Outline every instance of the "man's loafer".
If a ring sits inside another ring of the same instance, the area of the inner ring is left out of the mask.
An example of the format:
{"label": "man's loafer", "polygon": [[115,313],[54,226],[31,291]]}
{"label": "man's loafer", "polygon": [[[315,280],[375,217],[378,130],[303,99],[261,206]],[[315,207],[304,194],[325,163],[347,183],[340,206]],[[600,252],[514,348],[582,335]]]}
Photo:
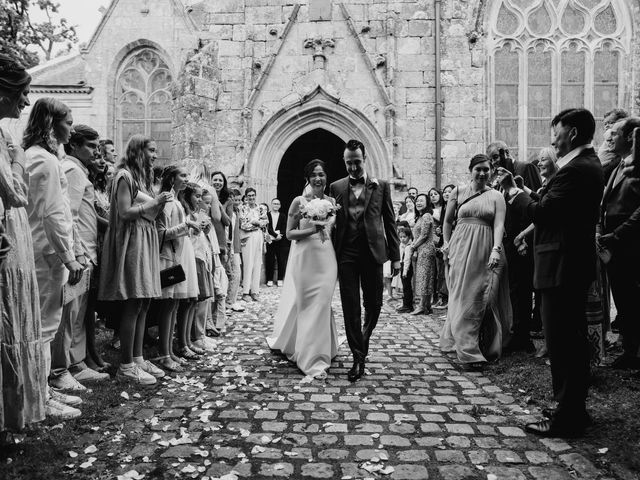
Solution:
{"label": "man's loafer", "polygon": [[348,380],[351,382],[355,382],[364,375],[365,371],[365,361],[359,362],[355,361],[348,373]]}
{"label": "man's loafer", "polygon": [[542,437],[563,438],[576,438],[581,436],[585,433],[583,428],[575,428],[559,427],[553,420],[545,419],[535,423],[526,424],[525,431]]}

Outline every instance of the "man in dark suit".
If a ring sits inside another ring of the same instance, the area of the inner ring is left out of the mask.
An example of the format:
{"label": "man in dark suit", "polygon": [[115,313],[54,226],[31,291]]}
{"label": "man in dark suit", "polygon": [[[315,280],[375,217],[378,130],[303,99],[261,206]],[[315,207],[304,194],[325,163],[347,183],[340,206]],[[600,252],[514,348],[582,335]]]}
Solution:
{"label": "man in dark suit", "polygon": [[286,267],[290,244],[285,235],[287,218],[286,215],[280,212],[281,204],[279,199],[275,198],[271,201],[271,209],[267,214],[268,222],[267,227],[267,231],[272,239],[266,246],[265,261],[265,270],[267,286],[273,286],[273,282],[275,267],[277,264],[277,282],[278,286],[282,286]]}
{"label": "man in dark suit", "polygon": [[624,109],[614,109],[605,113],[603,123],[604,139],[598,150],[598,154],[604,171],[605,184],[607,184],[612,173],[616,168],[621,160],[619,155],[612,151],[611,130],[614,124],[628,117],[629,115]]}
{"label": "man in dark suit", "polygon": [[[508,265],[510,296],[513,312],[513,325],[510,340],[504,349],[505,353],[518,351],[535,352],[535,347],[530,337],[533,307],[533,257],[531,253],[520,255],[514,243],[515,237],[529,225],[528,219],[508,205],[505,220],[505,238],[503,243]],[[541,186],[542,182],[539,170],[534,164],[524,161],[513,160],[505,141],[495,141],[488,146],[486,152],[494,167],[494,173],[501,166],[513,174],[522,178],[524,185],[535,192]]]}
{"label": "man in dark suit", "polygon": [[545,420],[527,425],[525,430],[538,435],[567,437],[581,435],[590,421],[585,407],[590,373],[590,354],[585,310],[588,287],[595,277],[596,254],[595,236],[603,187],[603,174],[600,162],[591,144],[595,129],[595,121],[591,113],[584,109],[569,109],[561,112],[552,121],[554,139],[552,143],[558,155],[558,172],[543,191],[538,202],[516,187],[512,174],[505,169],[501,169],[500,183],[511,206],[534,223],[534,287],[541,293],[541,312],[550,360],[554,394],[558,404],[556,410]]}
{"label": "man in dark suit", "polygon": [[[350,140],[346,146],[343,157],[349,176],[332,183],[330,187],[330,194],[341,207],[336,216],[336,228],[334,236],[334,242],[338,265],[338,275],[347,339],[354,358],[353,366],[348,373],[348,379],[353,382],[364,374],[365,362],[369,347],[370,338],[378,320],[382,304],[383,286],[383,263],[390,259],[394,275],[400,272],[399,240],[394,217],[394,211],[388,182],[369,177],[365,171],[365,147],[360,141]],[[360,287],[362,292],[365,313],[363,326],[361,318]]]}
{"label": "man in dark suit", "polygon": [[611,285],[611,289],[618,313],[616,321],[622,337],[623,354],[614,361],[611,366],[620,369],[640,369],[640,282],[640,178],[628,175],[627,170],[632,170],[632,136],[635,128],[640,128],[640,117],[630,117],[616,123],[611,127],[612,141],[612,152],[621,158],[619,164],[612,173],[604,193],[601,208],[601,235],[597,242],[611,251],[611,259],[607,265],[607,271]]}

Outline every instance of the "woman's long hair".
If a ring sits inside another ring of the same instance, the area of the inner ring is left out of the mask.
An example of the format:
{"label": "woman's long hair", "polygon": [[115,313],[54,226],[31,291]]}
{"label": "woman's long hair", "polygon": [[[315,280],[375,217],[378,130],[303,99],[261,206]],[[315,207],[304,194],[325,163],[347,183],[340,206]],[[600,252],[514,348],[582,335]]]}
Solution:
{"label": "woman's long hair", "polygon": [[417,223],[417,219],[421,217],[426,213],[432,214],[433,212],[431,208],[429,199],[427,194],[421,193],[416,196],[416,201],[420,196],[425,197],[425,207],[421,212],[418,208],[416,203],[415,209],[416,221]]}
{"label": "woman's long hair", "polygon": [[[413,206],[413,212],[415,216],[417,213],[417,211],[415,203],[415,199],[409,195],[406,195],[404,202],[406,207],[406,204],[407,200],[410,200]],[[407,211],[408,212],[409,212],[408,208]]]}
{"label": "woman's long hair", "polygon": [[[427,194],[428,202],[428,206],[431,208],[432,212],[436,207],[443,207],[445,206],[444,201],[442,194],[442,192],[436,188],[430,188]],[[437,203],[435,205],[431,200],[431,192],[434,191],[439,194],[439,199]]]}
{"label": "woman's long hair", "polygon": [[185,189],[178,193],[178,198],[186,212],[188,214],[192,213],[196,211],[198,206],[192,203],[192,195],[199,189],[203,190],[201,186],[194,182],[187,182]]}
{"label": "woman's long hair", "polygon": [[223,206],[229,198],[229,192],[227,179],[223,172],[219,171],[214,171],[216,172],[211,173],[210,179],[211,179],[209,183],[211,184],[214,176],[219,175],[223,178],[223,186],[218,195],[218,199]]}
{"label": "woman's long hair", "polygon": [[162,173],[161,179],[160,192],[166,192],[170,191],[173,187],[176,177],[182,169],[182,167],[177,165],[170,165],[165,167]]}
{"label": "woman's long hair", "polygon": [[143,189],[148,193],[152,193],[153,175],[153,165],[145,159],[144,149],[154,140],[150,137],[140,134],[136,134],[131,137],[127,145],[123,161],[123,167],[128,169],[133,177],[138,187]]}
{"label": "woman's long hair", "polygon": [[44,97],[36,101],[30,113],[23,136],[22,146],[25,150],[35,145],[40,146],[56,156],[58,152],[59,142],[56,138],[54,130],[56,124],[64,120],[71,111],[67,105],[51,97]]}

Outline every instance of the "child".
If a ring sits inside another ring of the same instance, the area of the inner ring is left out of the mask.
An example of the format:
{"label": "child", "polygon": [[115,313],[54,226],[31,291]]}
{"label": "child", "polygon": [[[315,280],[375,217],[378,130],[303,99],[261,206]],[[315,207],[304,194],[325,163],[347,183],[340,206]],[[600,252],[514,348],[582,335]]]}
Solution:
{"label": "child", "polygon": [[[215,342],[205,336],[207,317],[212,298],[215,294],[214,269],[215,271],[213,247],[210,238],[212,224],[208,213],[211,209],[212,195],[206,188],[201,190],[200,198],[197,207],[197,214],[195,211],[191,214],[191,218],[202,225],[202,231],[197,235],[191,237],[193,242],[196,259],[196,265],[200,294],[195,309],[195,313],[192,330],[188,332],[192,340],[191,348],[197,353],[215,351]],[[213,237],[218,238],[214,233]]]}
{"label": "child", "polygon": [[[209,324],[209,316],[207,320],[206,330],[210,331],[215,336],[220,336],[225,328],[226,318],[226,297],[228,289],[228,278],[225,270],[220,258],[220,250],[217,238],[214,232],[210,231],[208,235],[212,249],[213,273],[214,293],[211,301],[210,318],[211,324]],[[202,200],[206,208],[210,208],[215,192],[212,190],[204,190]]]}
{"label": "child", "polygon": [[412,280],[413,272],[411,263],[412,261],[412,251],[410,245],[413,239],[411,229],[403,226],[398,228],[398,233],[400,241],[400,248],[402,271],[403,303],[401,307],[396,310],[399,313],[405,313],[413,311],[413,295]]}
{"label": "child", "polygon": [[[187,277],[186,281],[181,283],[187,284],[181,293],[177,289],[174,298],[180,298],[177,317],[177,326],[178,328],[177,337],[179,348],[179,355],[188,360],[196,360],[201,354],[193,350],[191,346],[190,334],[195,315],[196,302],[199,296],[199,290],[196,265],[196,260],[191,236],[199,234],[202,223],[197,223],[197,229],[190,229],[189,234],[189,241],[185,241],[183,247],[183,260],[190,265],[182,265]],[[187,218],[191,220],[193,214],[199,204],[202,193],[202,189],[196,184],[189,182],[184,190],[178,194],[179,199],[185,211]],[[188,271],[194,272],[191,276]],[[193,277],[193,281],[190,281],[190,277]]]}

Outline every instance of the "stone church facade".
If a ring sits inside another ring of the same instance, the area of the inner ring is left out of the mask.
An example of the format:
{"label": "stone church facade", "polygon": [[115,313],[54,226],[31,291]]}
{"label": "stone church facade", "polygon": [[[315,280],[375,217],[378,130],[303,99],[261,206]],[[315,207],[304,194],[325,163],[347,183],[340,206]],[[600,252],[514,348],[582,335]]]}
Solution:
{"label": "stone church facade", "polygon": [[612,108],[640,111],[640,0],[210,0],[183,2],[176,0],[112,0],[91,40],[79,53],[34,68],[33,97],[56,96],[71,106],[75,122],[89,124],[114,141],[120,154],[132,133],[147,133],[158,140],[161,162],[205,163],[257,189],[263,202],[278,194],[287,198],[301,190],[301,165],[318,156],[329,163],[330,177],[342,176],[341,144],[349,138],[360,138],[366,145],[370,174],[393,181],[398,198],[409,184],[425,191],[428,187],[464,181],[468,159],[495,139],[504,139],[518,158],[532,158],[550,139],[549,121],[561,109],[572,105],[589,107],[599,119]]}

